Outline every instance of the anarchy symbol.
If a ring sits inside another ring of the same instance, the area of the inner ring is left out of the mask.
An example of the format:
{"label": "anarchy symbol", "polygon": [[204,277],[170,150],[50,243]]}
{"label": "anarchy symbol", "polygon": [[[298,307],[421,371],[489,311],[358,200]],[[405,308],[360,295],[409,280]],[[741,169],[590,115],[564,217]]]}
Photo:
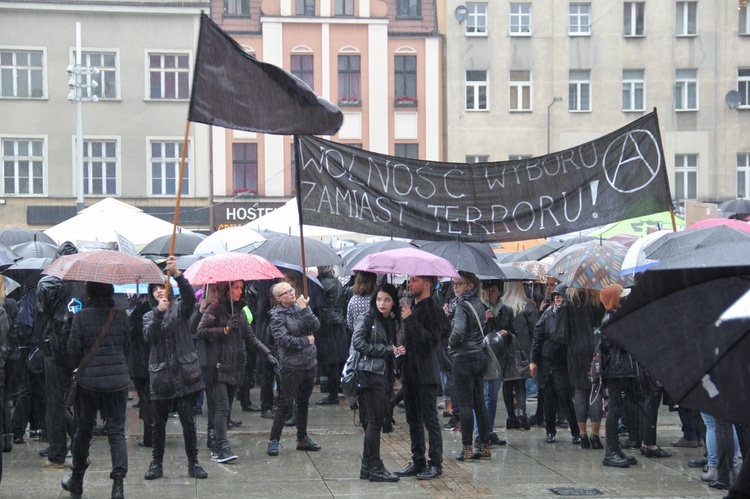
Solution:
{"label": "anarchy symbol", "polygon": [[661,152],[656,139],[649,130],[632,130],[616,138],[607,148],[604,154],[602,163],[608,183],[615,190],[622,193],[632,193],[642,189],[652,182],[659,172],[662,162]]}

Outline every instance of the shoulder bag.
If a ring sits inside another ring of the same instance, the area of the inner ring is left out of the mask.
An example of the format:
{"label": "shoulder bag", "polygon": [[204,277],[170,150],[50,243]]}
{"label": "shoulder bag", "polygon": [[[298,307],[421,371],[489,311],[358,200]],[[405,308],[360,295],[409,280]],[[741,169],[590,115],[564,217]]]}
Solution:
{"label": "shoulder bag", "polygon": [[477,321],[478,326],[483,337],[483,348],[488,357],[484,372],[484,379],[490,380],[498,378],[501,374],[501,366],[484,333],[481,321],[477,312],[473,305],[469,302],[467,302]]}
{"label": "shoulder bag", "polygon": [[66,406],[71,407],[74,405],[77,397],[78,385],[84,371],[92,359],[102,340],[110,326],[116,313],[116,309],[112,308],[106,321],[102,329],[95,342],[89,350],[85,357],[81,360],[78,366],[73,372],[70,385],[65,402]]}

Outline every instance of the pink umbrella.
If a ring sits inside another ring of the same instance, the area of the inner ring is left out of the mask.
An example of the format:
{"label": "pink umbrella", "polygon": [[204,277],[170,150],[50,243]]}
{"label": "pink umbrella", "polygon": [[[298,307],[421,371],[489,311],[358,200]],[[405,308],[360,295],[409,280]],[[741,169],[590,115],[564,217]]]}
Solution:
{"label": "pink umbrella", "polygon": [[368,255],[363,258],[354,266],[353,270],[367,271],[378,274],[403,274],[419,276],[433,276],[459,278],[459,276],[453,265],[443,258],[415,248],[398,248]]}
{"label": "pink umbrella", "polygon": [[265,258],[253,254],[228,252],[207,257],[192,264],[184,272],[185,277],[193,284],[207,284],[240,280],[264,280],[284,277],[277,267]]}
{"label": "pink umbrella", "polygon": [[722,225],[744,232],[750,233],[750,223],[739,220],[726,218],[709,218],[692,224],[685,229],[688,230],[712,227]]}

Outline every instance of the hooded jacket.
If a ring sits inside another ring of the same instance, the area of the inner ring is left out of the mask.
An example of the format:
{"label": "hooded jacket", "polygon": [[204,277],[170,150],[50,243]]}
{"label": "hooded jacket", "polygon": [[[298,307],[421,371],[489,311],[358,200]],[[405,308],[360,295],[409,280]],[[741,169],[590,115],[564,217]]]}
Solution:
{"label": "hooded jacket", "polygon": [[168,309],[164,312],[160,312],[152,293],[152,286],[149,287],[149,300],[155,305],[152,310],[144,315],[144,334],[146,341],[150,344],[149,367],[151,394],[151,400],[165,400],[188,395],[204,388],[196,347],[191,334],[189,321],[195,305],[195,296],[188,280],[181,274],[176,279],[180,292],[180,297],[171,299]]}
{"label": "hooded jacket", "polygon": [[[216,368],[215,381],[230,385],[237,385],[243,372],[246,361],[246,344],[256,351],[266,356],[270,355],[270,350],[256,337],[243,309],[246,305],[243,299],[236,302],[231,302],[227,295],[229,288],[229,283],[220,283],[217,287],[219,300],[211,305],[205,310],[198,326],[197,333],[198,340],[213,343],[213,351],[210,356],[215,355],[217,360],[214,366],[208,364],[207,369]],[[224,334],[224,327],[229,327],[228,333]]]}

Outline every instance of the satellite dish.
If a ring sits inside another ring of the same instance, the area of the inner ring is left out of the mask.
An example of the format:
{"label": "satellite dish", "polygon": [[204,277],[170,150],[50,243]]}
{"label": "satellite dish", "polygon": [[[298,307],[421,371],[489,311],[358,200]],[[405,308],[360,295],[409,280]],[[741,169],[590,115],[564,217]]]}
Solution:
{"label": "satellite dish", "polygon": [[731,90],[726,95],[725,99],[726,103],[730,109],[737,109],[742,103],[742,97],[739,91]]}
{"label": "satellite dish", "polygon": [[454,15],[458,22],[461,23],[467,19],[468,15],[468,11],[467,7],[463,5],[458,5],[454,11]]}

